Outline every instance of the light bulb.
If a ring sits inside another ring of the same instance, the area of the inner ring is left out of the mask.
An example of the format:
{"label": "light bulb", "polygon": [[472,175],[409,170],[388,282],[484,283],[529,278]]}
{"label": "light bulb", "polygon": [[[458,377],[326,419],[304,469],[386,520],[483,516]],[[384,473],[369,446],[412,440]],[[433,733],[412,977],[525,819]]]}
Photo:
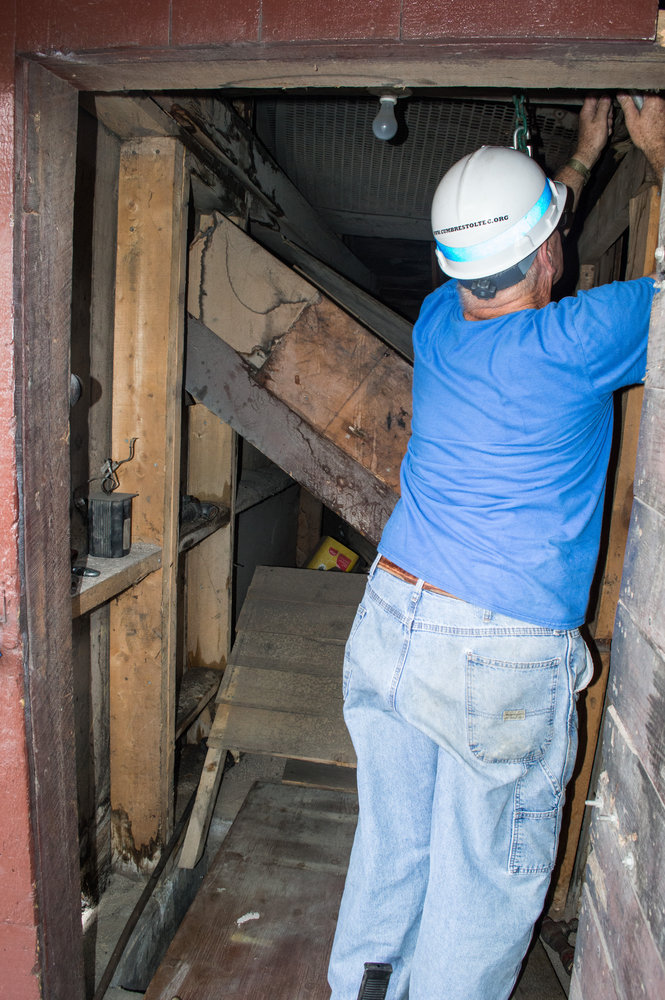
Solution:
{"label": "light bulb", "polygon": [[380,109],[372,124],[373,133],[377,139],[384,140],[390,140],[395,136],[398,127],[395,115],[395,106],[397,102],[397,98],[392,96],[380,96]]}

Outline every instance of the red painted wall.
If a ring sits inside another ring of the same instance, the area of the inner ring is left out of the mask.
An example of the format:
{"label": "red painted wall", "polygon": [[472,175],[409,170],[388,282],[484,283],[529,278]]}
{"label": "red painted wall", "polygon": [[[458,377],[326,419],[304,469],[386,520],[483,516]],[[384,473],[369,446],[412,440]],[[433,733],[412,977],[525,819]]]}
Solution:
{"label": "red painted wall", "polygon": [[15,443],[12,281],[14,122],[14,0],[9,0],[4,8],[0,28],[0,428],[0,653],[0,814],[2,818],[0,841],[0,994],[18,1000],[32,1000],[40,995],[37,974],[37,939],[30,844],[29,785],[25,732],[23,654],[19,624],[18,539],[18,508]]}
{"label": "red painted wall", "polygon": [[656,0],[579,0],[575,3],[565,0],[475,0],[467,4],[456,0],[367,0],[362,4],[331,4],[329,0],[141,0],[96,0],[31,0],[20,5],[17,41],[19,51],[83,50],[128,46],[151,46],[213,45],[226,42],[283,42],[309,40],[406,40],[452,38],[500,38],[639,39],[654,38],[658,4]]}
{"label": "red painted wall", "polygon": [[24,713],[23,653],[18,617],[19,588],[13,356],[12,237],[14,138],[14,51],[25,53],[136,47],[212,46],[230,42],[255,43],[340,40],[407,41],[443,38],[570,38],[639,39],[654,38],[658,0],[578,0],[574,5],[567,0],[478,0],[464,5],[457,0],[368,0],[362,5],[331,5],[329,0],[124,0],[5,0],[0,6],[0,429],[0,750],[0,993],[15,1000],[36,1000],[39,994],[36,966],[37,939],[30,844],[29,786]]}

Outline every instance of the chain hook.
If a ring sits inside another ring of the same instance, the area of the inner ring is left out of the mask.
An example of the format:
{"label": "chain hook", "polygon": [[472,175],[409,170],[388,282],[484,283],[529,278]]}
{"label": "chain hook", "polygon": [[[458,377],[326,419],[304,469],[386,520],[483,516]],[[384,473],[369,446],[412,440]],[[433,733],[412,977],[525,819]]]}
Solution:
{"label": "chain hook", "polygon": [[531,157],[532,153],[531,139],[526,110],[526,100],[524,94],[513,96],[513,103],[515,108],[516,126],[513,135],[513,145],[515,149]]}

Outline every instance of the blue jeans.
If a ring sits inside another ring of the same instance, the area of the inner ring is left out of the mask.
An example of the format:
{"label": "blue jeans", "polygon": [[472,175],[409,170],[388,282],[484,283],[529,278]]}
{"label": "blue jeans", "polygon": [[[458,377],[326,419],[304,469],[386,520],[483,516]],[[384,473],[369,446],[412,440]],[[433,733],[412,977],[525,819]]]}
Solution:
{"label": "blue jeans", "polygon": [[389,962],[394,969],[385,1000],[507,1000],[543,905],[556,854],[565,786],[571,776],[577,745],[576,693],[591,679],[591,659],[579,632],[539,627],[429,591],[389,575],[374,565],[346,647],[344,677],[345,717],[358,757],[359,818],[329,968],[332,1000],[356,1000],[365,962]]}

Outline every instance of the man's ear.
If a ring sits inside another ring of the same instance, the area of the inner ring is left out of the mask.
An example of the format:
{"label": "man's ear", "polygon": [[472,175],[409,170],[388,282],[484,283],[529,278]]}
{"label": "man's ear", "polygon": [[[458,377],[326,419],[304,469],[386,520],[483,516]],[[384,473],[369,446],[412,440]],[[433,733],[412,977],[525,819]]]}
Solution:
{"label": "man's ear", "polygon": [[536,262],[549,273],[552,273],[554,268],[554,263],[552,251],[549,246],[549,241],[547,240],[539,246],[536,258]]}
{"label": "man's ear", "polygon": [[551,280],[554,285],[562,276],[564,267],[561,238],[559,233],[556,229],[539,249],[542,253],[542,264]]}

